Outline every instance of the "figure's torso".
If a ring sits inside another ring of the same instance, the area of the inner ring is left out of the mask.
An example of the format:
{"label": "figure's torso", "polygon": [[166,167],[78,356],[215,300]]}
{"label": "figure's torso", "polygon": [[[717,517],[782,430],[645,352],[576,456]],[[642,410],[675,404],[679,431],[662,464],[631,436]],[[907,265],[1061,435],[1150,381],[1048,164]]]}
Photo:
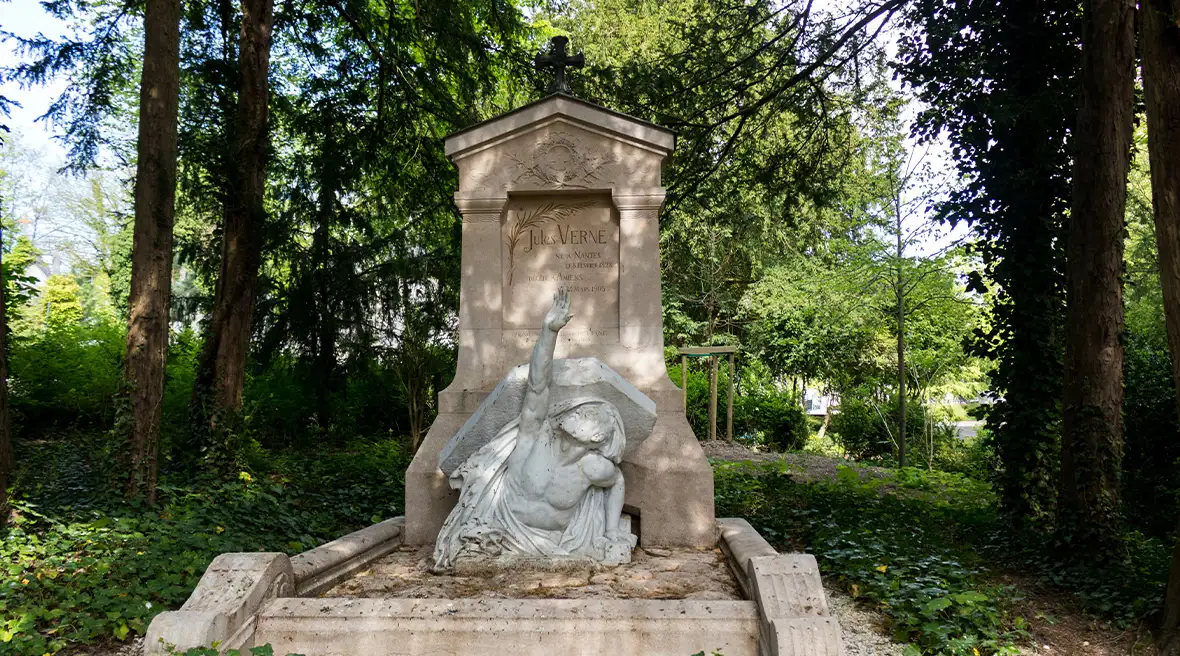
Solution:
{"label": "figure's torso", "polygon": [[[542,434],[533,439],[518,440],[518,445],[509,462],[509,470],[520,496],[511,503],[514,514],[526,525],[548,530],[565,530],[579,504],[593,483],[583,470],[582,462],[588,459],[602,459],[598,454],[583,452],[581,456],[568,459],[561,454],[562,445],[550,422],[544,422]],[[520,449],[523,444],[530,445],[524,450]]]}

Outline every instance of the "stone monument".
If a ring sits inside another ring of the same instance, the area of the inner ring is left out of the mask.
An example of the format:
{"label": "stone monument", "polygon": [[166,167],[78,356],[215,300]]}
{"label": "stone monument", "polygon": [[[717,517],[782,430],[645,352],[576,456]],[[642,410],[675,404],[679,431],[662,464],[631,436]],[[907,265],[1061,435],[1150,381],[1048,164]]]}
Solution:
{"label": "stone monument", "polygon": [[[569,292],[562,287],[555,295],[553,305],[543,320],[539,337],[533,350],[518,416],[503,425],[492,440],[486,442],[449,476],[452,488],[461,490],[459,502],[447,518],[435,543],[434,564],[439,570],[451,567],[457,557],[489,558],[502,556],[559,558],[584,557],[610,565],[629,562],[636,537],[620,528],[626,483],[618,465],[626,445],[627,433],[620,410],[606,398],[588,393],[550,405],[556,341],[560,330],[572,319]],[[468,421],[448,446],[466,441],[477,422]]]}
{"label": "stone monument", "polygon": [[[413,545],[433,544],[459,497],[447,479],[471,452],[447,444],[474,415],[484,413],[512,417],[521,410],[501,400],[497,408],[484,405],[502,381],[511,388],[512,370],[526,360],[554,292],[567,289],[576,312],[554,341],[555,358],[595,358],[655,403],[654,420],[649,428],[629,435],[617,465],[626,481],[623,505],[644,546],[712,546],[716,544],[712,471],[686,419],[681,392],[670,380],[665,367],[660,282],[659,215],[666,193],[661,184],[662,166],[675,147],[674,132],[573,97],[564,83],[564,66],[580,64],[580,58],[566,56],[563,40],[542,61],[560,71],[548,97],[448,136],[444,148],[459,170],[459,189],[454,198],[462,217],[462,261],[457,372],[450,386],[439,394],[439,413],[406,474],[406,543]],[[486,440],[495,435],[503,424],[486,420],[481,429]],[[611,401],[627,417],[631,404]],[[562,388],[563,371],[556,371],[555,386]]]}
{"label": "stone monument", "polygon": [[660,169],[675,144],[670,131],[571,97],[562,67],[579,64],[559,37],[542,60],[560,71],[549,97],[449,137],[445,146],[461,173],[456,202],[463,216],[459,357],[454,383],[440,394],[440,413],[406,474],[406,516],[382,521],[292,557],[279,553],[224,553],[212,562],[183,608],[162,613],[151,622],[143,649],[151,656],[213,645],[222,651],[269,644],[275,652],[320,656],[420,654],[548,656],[552,654],[666,656],[719,652],[734,656],[843,656],[839,627],[829,612],[815,559],[806,554],[779,554],[745,519],[714,519],[712,471],[684,416],[682,395],[664,370],[657,219],[663,200]]}

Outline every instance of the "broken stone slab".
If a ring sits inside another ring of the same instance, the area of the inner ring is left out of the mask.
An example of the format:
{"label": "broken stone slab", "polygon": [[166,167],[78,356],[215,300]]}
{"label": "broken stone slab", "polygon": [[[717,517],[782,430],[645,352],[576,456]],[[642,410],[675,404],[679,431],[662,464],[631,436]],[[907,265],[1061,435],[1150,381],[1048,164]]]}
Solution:
{"label": "broken stone slab", "polygon": [[[656,404],[623,377],[597,358],[585,357],[554,360],[549,403],[554,405],[579,397],[592,397],[612,403],[618,410],[623,420],[628,452],[638,447],[651,433],[656,421]],[[506,424],[519,416],[527,384],[528,364],[513,367],[478,408],[442,449],[439,458],[440,468],[448,477],[473,454],[493,439]]]}
{"label": "broken stone slab", "polygon": [[755,595],[748,577],[750,560],[755,557],[778,555],[777,551],[743,518],[718,518],[717,523],[720,535],[719,545],[727,557],[727,561],[742,590],[747,597],[753,599]]}
{"label": "broken stone slab", "polygon": [[404,517],[395,517],[372,525],[292,557],[291,562],[295,576],[297,596],[314,596],[334,586],[368,564],[402,545],[401,537],[404,526]]}
{"label": "broken stone slab", "polygon": [[224,648],[239,647],[234,643],[239,630],[249,622],[267,600],[294,595],[295,575],[289,558],[283,553],[225,553],[216,557],[206,570],[193,592],[180,610],[161,613],[151,622],[145,639],[144,651],[147,656],[168,654],[172,648],[182,653],[189,649],[209,646],[215,643]]}
{"label": "broken stone slab", "polygon": [[842,656],[843,650],[839,626],[830,615],[816,559],[811,554],[783,554],[750,557],[747,564],[747,576],[752,598],[757,604],[759,615],[760,651],[763,656]]}
{"label": "broken stone slab", "polygon": [[834,619],[826,617],[807,617],[803,618],[778,618],[763,624],[760,645],[763,656],[844,656],[840,628]]}
{"label": "broken stone slab", "polygon": [[812,554],[795,554],[752,557],[748,564],[748,579],[763,615],[768,619],[785,617],[830,616],[817,562]]}

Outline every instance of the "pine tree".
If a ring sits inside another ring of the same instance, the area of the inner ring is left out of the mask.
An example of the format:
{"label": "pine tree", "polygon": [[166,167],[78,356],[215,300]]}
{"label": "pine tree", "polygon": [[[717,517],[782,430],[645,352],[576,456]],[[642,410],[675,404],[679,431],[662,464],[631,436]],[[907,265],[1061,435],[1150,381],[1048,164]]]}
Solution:
{"label": "pine tree", "polygon": [[1113,550],[1119,531],[1119,473],[1122,455],[1123,347],[1124,312],[1122,283],[1124,215],[1132,133],[1135,45],[1135,0],[1088,0],[1084,5],[1081,96],[1077,123],[1072,205],[1067,245],[1067,312],[1059,515],[1074,547],[1087,557],[1101,556]]}
{"label": "pine tree", "polygon": [[144,19],[145,45],[141,84],[137,171],[135,187],[135,216],[128,334],[124,370],[131,410],[127,494],[155,502],[161,413],[168,341],[173,245],[173,229],[177,160],[177,121],[179,98],[179,40],[180,0],[148,0]]}

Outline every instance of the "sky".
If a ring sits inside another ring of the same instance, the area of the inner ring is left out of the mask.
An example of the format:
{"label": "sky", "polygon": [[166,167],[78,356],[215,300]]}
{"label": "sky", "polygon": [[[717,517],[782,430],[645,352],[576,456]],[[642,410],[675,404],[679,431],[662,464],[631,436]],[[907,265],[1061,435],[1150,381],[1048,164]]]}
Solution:
{"label": "sky", "polygon": [[[20,135],[25,144],[39,151],[50,161],[57,163],[64,162],[65,150],[53,139],[45,122],[36,122],[36,118],[44,114],[50,104],[64,89],[65,83],[59,80],[48,85],[23,89],[15,83],[0,84],[0,94],[18,102],[22,105],[13,108],[11,118],[5,122]],[[40,5],[38,0],[12,0],[8,2],[0,1],[0,29],[22,37],[30,37],[40,33],[54,38],[65,33],[66,24],[47,14]],[[13,50],[13,42],[0,43],[0,67],[7,67],[22,61]]]}

